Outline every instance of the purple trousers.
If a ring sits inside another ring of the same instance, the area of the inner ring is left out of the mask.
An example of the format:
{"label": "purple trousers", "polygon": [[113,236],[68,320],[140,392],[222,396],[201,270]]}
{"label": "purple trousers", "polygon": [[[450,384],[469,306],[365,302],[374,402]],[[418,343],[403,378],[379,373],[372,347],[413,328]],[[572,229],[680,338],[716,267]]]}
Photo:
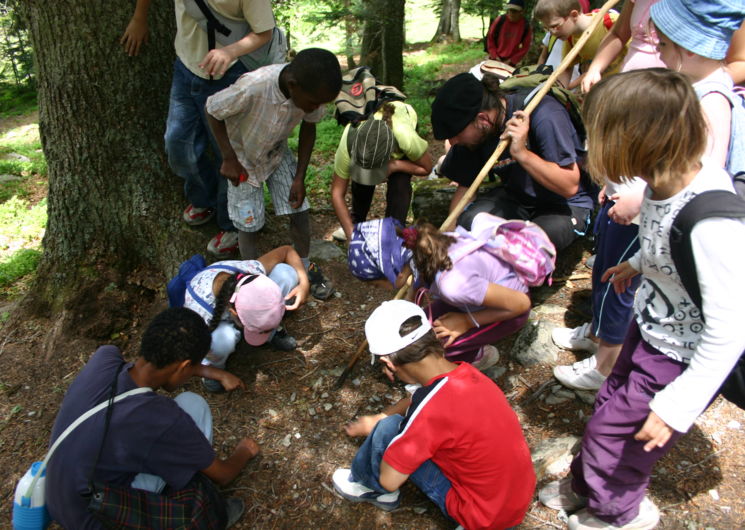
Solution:
{"label": "purple trousers", "polygon": [[662,447],[646,453],[643,448],[645,442],[635,440],[634,435],[641,429],[651,410],[649,404],[655,394],[680,375],[687,365],[670,358],[643,341],[637,323],[632,321],[623,344],[622,350],[612,372],[598,392],[593,413],[586,427],[580,449],[571,466],[573,491],[587,497],[589,511],[598,518],[615,526],[622,526],[636,517],[647,487],[653,465],[669,451],[682,433],[674,431],[669,441]]}
{"label": "purple trousers", "polygon": [[[462,335],[450,346],[445,351],[445,357],[450,361],[461,361],[471,363],[479,360],[481,356],[481,347],[495,342],[513,333],[523,327],[527,321],[529,315],[529,311],[512,319],[494,323],[475,328]],[[433,321],[443,314],[450,312],[463,313],[461,309],[450,305],[440,300],[433,300],[430,305],[425,308],[425,312]]]}

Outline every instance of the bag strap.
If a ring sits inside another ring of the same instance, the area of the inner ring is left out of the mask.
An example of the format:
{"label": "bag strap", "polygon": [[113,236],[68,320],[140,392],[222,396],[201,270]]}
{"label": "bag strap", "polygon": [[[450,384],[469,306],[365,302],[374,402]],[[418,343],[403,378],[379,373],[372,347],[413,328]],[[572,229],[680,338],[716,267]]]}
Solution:
{"label": "bag strap", "polygon": [[[191,295],[194,300],[206,311],[210,314],[212,314],[214,309],[208,302],[198,295],[194,289],[192,288],[190,282],[186,287],[187,292]],[[235,273],[241,273],[242,271],[235,267],[228,265],[224,265],[214,264],[207,267],[203,270],[213,269],[228,271]]]}
{"label": "bag strap", "polygon": [[698,308],[702,309],[702,300],[690,235],[696,224],[702,220],[715,217],[732,218],[745,218],[745,201],[733,193],[725,190],[710,190],[697,195],[681,208],[673,221],[669,234],[670,253],[683,285],[687,293]]}
{"label": "bag strap", "polygon": [[[149,387],[138,387],[114,396],[113,395],[107,400],[98,404],[81,415],[62,432],[57,438],[48,451],[32,482],[24,497],[30,497],[34,489],[39,478],[46,468],[48,463],[55,451],[65,438],[75,430],[82,423],[105,408],[113,406],[113,404],[133,395],[142,394],[153,390]],[[116,371],[116,378],[118,378],[120,372],[121,366]]]}
{"label": "bag strap", "polygon": [[207,19],[208,49],[210,51],[214,49],[216,44],[215,31],[218,31],[225,36],[229,36],[232,31],[218,20],[206,4],[204,0],[194,0],[197,5]]}

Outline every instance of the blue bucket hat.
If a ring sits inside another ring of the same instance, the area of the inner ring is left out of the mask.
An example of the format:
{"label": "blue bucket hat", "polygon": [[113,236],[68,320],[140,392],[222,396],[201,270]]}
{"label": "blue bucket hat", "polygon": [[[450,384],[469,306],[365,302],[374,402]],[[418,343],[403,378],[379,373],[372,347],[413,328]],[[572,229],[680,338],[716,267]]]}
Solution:
{"label": "blue bucket hat", "polygon": [[716,60],[723,60],[726,56],[733,33],[739,28],[745,17],[745,3],[741,0],[662,0],[651,6],[650,15],[656,27],[676,44],[689,51],[701,56]]}

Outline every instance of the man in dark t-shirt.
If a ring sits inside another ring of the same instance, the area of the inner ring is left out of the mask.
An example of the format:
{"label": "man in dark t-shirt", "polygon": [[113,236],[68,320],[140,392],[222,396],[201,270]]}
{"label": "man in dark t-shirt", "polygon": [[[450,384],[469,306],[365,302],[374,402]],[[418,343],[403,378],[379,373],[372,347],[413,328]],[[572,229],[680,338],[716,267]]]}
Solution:
{"label": "man in dark t-shirt", "polygon": [[[217,458],[211,446],[211,413],[205,400],[196,394],[185,392],[172,399],[155,392],[159,387],[172,392],[193,375],[217,379],[228,390],[245,386],[235,375],[200,364],[210,346],[211,336],[204,321],[193,311],[182,308],[172,308],[156,316],[143,335],[140,354],[133,364],[125,362],[116,346],[102,346],[94,354],[69,387],[53,426],[51,444],[82,414],[110,397],[116,380],[116,395],[140,387],[150,387],[152,391],[126,397],[113,406],[108,430],[104,439],[106,410],[100,411],[81,424],[61,442],[48,464],[45,484],[47,504],[51,516],[65,528],[76,530],[102,528],[102,523],[87,510],[90,498],[87,494],[92,469],[95,464],[94,481],[131,490],[135,488],[161,494],[164,499],[190,486],[199,472],[218,484],[229,483],[260,450],[251,438],[242,439],[228,459]],[[242,500],[228,499],[211,508],[225,523],[234,522],[242,512]],[[100,460],[94,462],[103,441]]]}
{"label": "man in dark t-shirt", "polygon": [[376,416],[363,416],[345,427],[350,436],[368,436],[357,453],[350,468],[336,469],[332,479],[336,492],[352,502],[369,502],[384,510],[393,510],[399,506],[399,487],[409,479],[431,499],[444,514],[466,528],[506,528],[520,524],[532,500],[535,478],[529,450],[516,415],[496,384],[468,363],[452,363],[445,358],[443,349],[423,310],[415,304],[401,299],[382,303],[366,321],[365,331],[371,353],[383,363],[389,376],[419,387],[412,395]]}
{"label": "man in dark t-shirt", "polygon": [[560,251],[585,232],[593,205],[593,186],[579,166],[585,154],[583,142],[564,107],[550,95],[544,97],[529,117],[522,111],[525,94],[502,94],[486,75],[481,82],[470,74],[459,74],[446,82],[438,93],[432,105],[432,125],[435,139],[448,139],[451,146],[439,171],[459,185],[450,208],[456,205],[494,151],[502,138],[511,138],[510,146],[490,172],[500,177],[502,185],[479,197],[465,209],[457,223],[468,230],[476,214],[485,211],[503,218],[531,220],[540,226]]}

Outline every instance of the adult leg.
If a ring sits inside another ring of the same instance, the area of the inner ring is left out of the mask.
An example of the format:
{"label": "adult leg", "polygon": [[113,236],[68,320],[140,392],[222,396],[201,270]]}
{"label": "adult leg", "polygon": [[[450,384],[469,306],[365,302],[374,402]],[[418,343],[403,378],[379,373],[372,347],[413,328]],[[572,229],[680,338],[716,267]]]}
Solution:
{"label": "adult leg", "polygon": [[565,206],[559,206],[551,208],[537,210],[531,220],[540,226],[545,232],[556,248],[557,253],[567,247],[580,236],[584,235],[589,223],[590,209]]}
{"label": "adult leg", "polygon": [[351,180],[351,212],[352,222],[355,224],[366,221],[367,217],[373,198],[375,190],[375,186],[361,184]]}
{"label": "adult leg", "polygon": [[[212,415],[208,404],[205,399],[201,396],[192,392],[183,392],[173,399],[178,405],[185,412],[191,417],[198,428],[212,445],[213,438],[212,425]],[[138,489],[155,493],[160,493],[164,488],[166,484],[163,479],[155,475],[144,473],[137,474],[131,484],[132,488]]]}
{"label": "adult leg", "polygon": [[654,395],[682,373],[686,365],[675,361],[656,350],[642,340],[637,325],[632,323],[621,353],[611,374],[601,388],[597,396],[594,413],[586,427],[580,451],[572,464],[573,488],[577,493],[588,497],[588,510],[596,517],[615,526],[622,526],[636,517],[645,494],[653,465],[669,451],[682,434],[676,431],[665,445],[646,453],[644,446],[645,442],[633,440],[634,434],[640,430],[646,420],[651,409],[649,405]]}
{"label": "adult leg", "polygon": [[467,206],[458,219],[457,224],[470,231],[473,218],[479,213],[486,212],[507,219],[529,219],[529,213],[521,203],[519,199],[509,192],[504,188],[500,186],[493,189]]}
{"label": "adult leg", "polygon": [[406,173],[392,173],[387,180],[386,203],[385,217],[392,217],[405,226],[412,195],[411,175]]}

